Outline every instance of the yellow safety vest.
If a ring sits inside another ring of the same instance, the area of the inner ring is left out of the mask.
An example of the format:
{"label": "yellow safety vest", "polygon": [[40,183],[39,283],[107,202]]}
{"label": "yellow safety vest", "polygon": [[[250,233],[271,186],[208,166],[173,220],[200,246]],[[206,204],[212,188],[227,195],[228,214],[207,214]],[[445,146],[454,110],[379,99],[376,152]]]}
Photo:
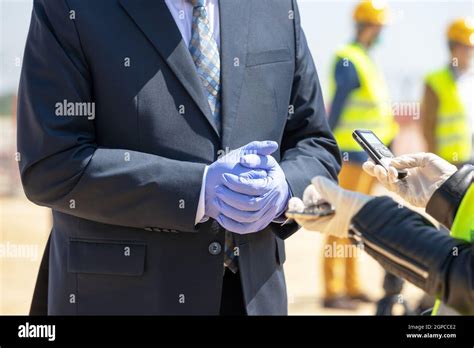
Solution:
{"label": "yellow safety vest", "polygon": [[336,52],[336,58],[334,64],[331,85],[332,96],[334,96],[336,85],[334,77],[336,63],[340,60],[349,61],[354,65],[359,78],[360,87],[351,92],[346,103],[334,132],[334,134],[341,151],[361,151],[360,146],[352,139],[352,132],[356,129],[370,129],[378,136],[386,146],[394,139],[398,130],[398,126],[393,117],[388,91],[384,78],[371,59],[364,48],[357,44],[353,43],[343,47]]}
{"label": "yellow safety vest", "polygon": [[434,91],[438,98],[439,102],[435,132],[436,144],[436,151],[439,156],[452,163],[461,163],[470,160],[472,151],[472,142],[469,121],[463,104],[459,95],[455,80],[449,66],[440,70],[428,74],[425,79],[426,84]]}
{"label": "yellow safety vest", "polygon": [[[471,185],[462,200],[455,217],[450,233],[453,238],[459,239],[470,242],[474,240],[474,185]],[[432,315],[437,315],[441,307],[445,307],[445,306],[438,297],[435,303],[432,313]],[[466,278],[468,275],[466,273]]]}

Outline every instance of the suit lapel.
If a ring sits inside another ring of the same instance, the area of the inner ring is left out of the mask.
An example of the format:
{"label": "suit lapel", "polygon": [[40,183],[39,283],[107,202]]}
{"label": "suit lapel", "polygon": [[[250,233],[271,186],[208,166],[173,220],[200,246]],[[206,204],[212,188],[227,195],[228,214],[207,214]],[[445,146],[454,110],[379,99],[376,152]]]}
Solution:
{"label": "suit lapel", "polygon": [[229,144],[232,128],[235,120],[245,69],[247,50],[249,20],[251,1],[231,0],[219,0],[220,21],[221,51],[221,65],[222,131],[222,144]]}
{"label": "suit lapel", "polygon": [[137,25],[160,54],[210,123],[217,135],[219,134],[213,120],[208,102],[203,89],[202,84],[196,71],[194,63],[188,49],[187,44],[183,40],[180,32],[164,0],[119,0],[122,6]]}

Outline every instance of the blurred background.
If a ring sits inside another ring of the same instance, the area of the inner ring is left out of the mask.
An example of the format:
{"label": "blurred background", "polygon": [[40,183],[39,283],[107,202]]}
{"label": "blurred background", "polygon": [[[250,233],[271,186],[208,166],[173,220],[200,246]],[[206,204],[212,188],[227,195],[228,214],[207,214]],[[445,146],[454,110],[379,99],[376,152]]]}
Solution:
{"label": "blurred background", "polygon": [[[16,96],[24,48],[31,14],[32,0],[0,0],[0,314],[27,314],[29,307],[37,272],[50,227],[50,214],[47,208],[38,207],[27,201],[21,189],[16,159]],[[447,64],[449,59],[445,34],[447,25],[455,18],[474,14],[474,2],[470,0],[422,1],[389,1],[393,20],[383,33],[383,40],[372,50],[371,55],[385,75],[393,102],[419,104],[422,93],[424,75],[429,71]],[[324,239],[320,234],[301,231],[286,241],[287,251],[286,271],[290,314],[360,314],[371,315],[375,313],[375,305],[371,303],[361,304],[352,310],[324,308],[321,304],[323,288],[322,264]],[[299,0],[303,27],[318,70],[324,94],[328,96],[328,85],[334,53],[338,47],[354,38],[354,24],[352,20],[352,13],[356,1],[341,1]],[[402,128],[392,148],[396,154],[421,151],[425,148],[418,126],[419,119],[412,111],[402,111],[395,117]],[[377,263],[368,257],[364,252],[358,256],[361,288],[371,299],[379,299],[383,294],[382,284],[384,273]],[[398,302],[415,306],[422,295],[421,291],[406,283]],[[388,194],[376,185],[373,194]]]}

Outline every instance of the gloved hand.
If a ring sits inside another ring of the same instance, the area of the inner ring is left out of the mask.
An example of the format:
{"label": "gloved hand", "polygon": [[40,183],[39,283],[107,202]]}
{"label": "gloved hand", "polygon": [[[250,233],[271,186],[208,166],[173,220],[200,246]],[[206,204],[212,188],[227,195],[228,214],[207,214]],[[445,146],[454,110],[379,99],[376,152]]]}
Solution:
{"label": "gloved hand", "polygon": [[[267,177],[267,171],[260,169],[250,169],[240,164],[240,158],[246,154],[253,154],[268,155],[274,152],[278,147],[278,143],[271,141],[254,141],[242,147],[232,151],[221,157],[208,167],[205,182],[205,216],[213,218],[217,220],[220,214],[220,207],[217,200],[216,192],[224,183],[224,174],[229,173],[251,180],[250,182],[258,184],[259,180]],[[227,227],[221,223],[222,227]]]}
{"label": "gloved hand", "polygon": [[[450,176],[456,172],[457,168],[453,165],[432,153],[418,153],[397,157],[392,159],[388,171],[383,167],[379,165],[375,165],[372,161],[368,161],[363,164],[363,168],[368,174],[376,177],[381,184],[389,190],[397,194],[414,206],[425,208],[429,200],[433,194]],[[397,179],[397,169],[406,169],[408,173],[407,177],[401,180]]]}
{"label": "gloved hand", "polygon": [[241,159],[240,164],[250,170],[265,170],[268,175],[257,180],[233,173],[224,174],[224,186],[220,187],[217,192],[217,200],[221,213],[217,219],[220,224],[230,231],[242,234],[250,233],[259,231],[266,227],[276,218],[283,214],[290,196],[289,188],[282,170],[275,158],[269,155],[265,156],[261,154],[244,155]]}
{"label": "gloved hand", "polygon": [[312,184],[305,189],[303,196],[303,202],[301,199],[294,197],[290,199],[288,210],[303,211],[306,206],[313,205],[320,200],[328,201],[335,209],[335,214],[323,217],[317,217],[307,216],[295,219],[298,224],[307,230],[320,232],[337,237],[347,237],[350,224],[352,219],[359,211],[372,197],[356,192],[345,190],[332,181],[324,177],[319,176],[312,179]]}

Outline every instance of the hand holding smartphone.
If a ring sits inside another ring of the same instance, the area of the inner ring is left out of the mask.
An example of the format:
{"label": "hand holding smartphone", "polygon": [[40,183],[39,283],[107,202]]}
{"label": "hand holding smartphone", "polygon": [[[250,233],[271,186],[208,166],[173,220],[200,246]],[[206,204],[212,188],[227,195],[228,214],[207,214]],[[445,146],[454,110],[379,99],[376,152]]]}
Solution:
{"label": "hand holding smartphone", "polygon": [[[395,158],[393,154],[371,130],[355,130],[352,135],[355,140],[376,164],[379,164],[388,170],[391,158]],[[310,206],[306,206],[303,211],[287,211],[286,216],[291,219],[298,219],[302,220],[309,219],[313,219],[331,215],[335,213],[334,207],[329,203],[325,201],[320,201],[315,204]],[[398,174],[398,179],[402,179],[406,177],[408,173],[406,170],[397,170]]]}
{"label": "hand holding smartphone", "polygon": [[[369,130],[355,130],[352,134],[354,139],[362,148],[376,164],[383,166],[387,171],[390,164],[390,159],[394,157],[393,153],[389,150],[373,132]],[[397,170],[398,174],[398,179],[402,179],[406,177],[408,173],[406,170]]]}

